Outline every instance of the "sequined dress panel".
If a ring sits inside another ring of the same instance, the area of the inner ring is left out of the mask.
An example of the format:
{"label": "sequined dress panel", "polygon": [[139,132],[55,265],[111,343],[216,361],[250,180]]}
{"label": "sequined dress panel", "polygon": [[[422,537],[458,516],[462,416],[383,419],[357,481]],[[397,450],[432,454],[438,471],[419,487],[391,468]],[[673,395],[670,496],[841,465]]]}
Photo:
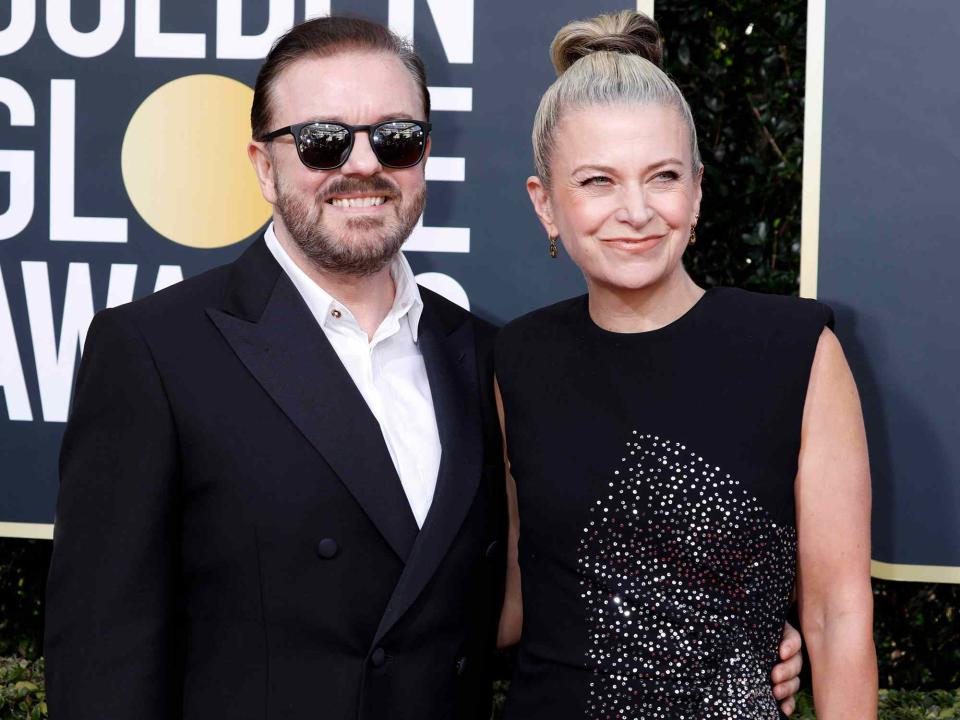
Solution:
{"label": "sequined dress panel", "polygon": [[833,316],[819,303],[720,289],[708,292],[689,313],[660,331],[628,335],[605,332],[590,321],[586,296],[561,303],[515,321],[503,330],[497,350],[497,374],[504,400],[508,450],[520,505],[524,630],[506,713],[508,720],[559,719],[703,718],[774,719],[781,717],[769,681],[795,576],[796,539],[792,491],[805,391],[817,339]]}

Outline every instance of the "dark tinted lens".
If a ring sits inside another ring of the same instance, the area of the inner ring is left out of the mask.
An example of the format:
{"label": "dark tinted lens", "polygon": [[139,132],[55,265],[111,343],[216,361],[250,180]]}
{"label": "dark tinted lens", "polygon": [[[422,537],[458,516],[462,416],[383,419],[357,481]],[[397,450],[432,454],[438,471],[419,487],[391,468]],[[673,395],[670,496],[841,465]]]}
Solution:
{"label": "dark tinted lens", "polygon": [[380,126],[376,130],[371,139],[373,148],[378,158],[383,165],[394,167],[409,167],[419,162],[423,155],[426,141],[426,134],[423,128],[418,123],[407,121],[393,121]]}
{"label": "dark tinted lens", "polygon": [[307,166],[317,169],[329,169],[337,167],[345,160],[350,148],[350,135],[348,130],[341,125],[326,123],[313,123],[302,128],[298,138],[298,149],[302,160]]}

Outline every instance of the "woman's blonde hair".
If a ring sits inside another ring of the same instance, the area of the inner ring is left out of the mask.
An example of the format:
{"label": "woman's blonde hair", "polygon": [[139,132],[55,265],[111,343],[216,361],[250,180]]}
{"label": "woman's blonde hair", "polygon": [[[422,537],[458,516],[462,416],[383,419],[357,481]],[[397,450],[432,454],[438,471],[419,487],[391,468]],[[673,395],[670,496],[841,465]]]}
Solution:
{"label": "woman's blonde hair", "polygon": [[656,104],[675,108],[687,125],[694,173],[700,170],[701,162],[694,122],[690,109],[679,88],[662,70],[662,42],[658,25],[648,16],[633,10],[624,10],[617,13],[600,15],[592,19],[570,22],[558,32],[551,45],[551,58],[559,77],[543,95],[535,118],[532,136],[537,173],[545,185],[549,186],[549,170],[555,132],[564,114],[573,109],[597,105],[630,104]]}

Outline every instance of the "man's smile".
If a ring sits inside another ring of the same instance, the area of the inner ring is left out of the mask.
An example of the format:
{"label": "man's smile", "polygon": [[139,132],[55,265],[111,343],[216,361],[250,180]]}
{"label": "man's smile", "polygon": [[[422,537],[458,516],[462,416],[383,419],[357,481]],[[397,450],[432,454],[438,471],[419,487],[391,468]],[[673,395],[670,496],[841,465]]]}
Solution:
{"label": "man's smile", "polygon": [[386,197],[381,195],[373,196],[365,195],[367,196],[336,196],[327,200],[327,203],[339,208],[371,208],[381,206],[387,201]]}

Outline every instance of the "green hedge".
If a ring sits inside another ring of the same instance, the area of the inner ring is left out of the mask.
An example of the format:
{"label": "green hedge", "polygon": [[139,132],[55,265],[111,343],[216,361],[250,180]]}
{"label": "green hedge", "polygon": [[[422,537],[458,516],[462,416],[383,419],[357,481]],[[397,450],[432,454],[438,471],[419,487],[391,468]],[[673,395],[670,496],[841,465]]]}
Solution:
{"label": "green hedge", "polygon": [[43,669],[43,660],[30,661],[23,658],[0,658],[0,720],[37,720],[48,717],[45,699]]}
{"label": "green hedge", "polygon": [[[30,661],[23,658],[0,658],[0,720],[37,720],[48,717],[43,682],[43,660]],[[880,695],[880,707],[879,720],[912,720],[960,718],[960,689],[953,691],[903,691],[881,690]],[[815,716],[809,695],[803,693],[800,697],[794,718],[798,720],[812,720]],[[499,717],[502,706],[503,694],[508,684],[502,680],[496,684],[497,700],[494,717]]]}
{"label": "green hedge", "polygon": [[[912,720],[960,718],[960,689],[952,691],[929,691],[881,690],[879,701],[879,720]],[[815,716],[810,696],[802,692],[798,700],[797,709],[793,716],[797,720],[814,720]]]}
{"label": "green hedge", "polygon": [[694,278],[706,286],[724,285],[783,294],[797,294],[799,273],[806,35],[806,0],[712,0],[656,0],[656,17],[664,34],[664,67],[686,95],[697,125],[699,143],[705,169],[697,245],[690,248],[683,259]]}
{"label": "green hedge", "polygon": [[0,538],[0,657],[17,655],[35,659],[41,654],[43,622],[43,599],[53,543],[45,540],[26,540],[11,538]]}

